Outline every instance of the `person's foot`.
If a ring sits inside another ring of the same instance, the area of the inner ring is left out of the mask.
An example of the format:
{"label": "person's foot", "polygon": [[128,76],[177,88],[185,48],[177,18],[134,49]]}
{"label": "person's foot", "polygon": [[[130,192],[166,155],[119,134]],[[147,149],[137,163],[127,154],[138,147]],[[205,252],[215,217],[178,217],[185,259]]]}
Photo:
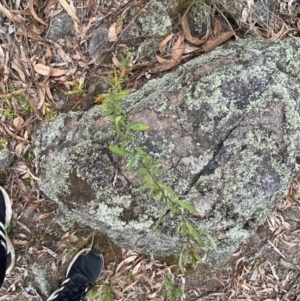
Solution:
{"label": "person's foot", "polygon": [[14,249],[12,244],[6,233],[6,230],[10,223],[12,215],[11,201],[7,193],[4,188],[0,186],[0,288],[5,280],[5,275],[9,273],[14,266],[15,256]]}
{"label": "person's foot", "polygon": [[58,289],[51,294],[47,301],[78,301],[83,299],[86,295],[89,290],[96,281],[100,274],[103,268],[104,262],[103,256],[97,251],[93,249],[84,249],[77,254],[72,261],[69,266],[66,275],[66,279]]}

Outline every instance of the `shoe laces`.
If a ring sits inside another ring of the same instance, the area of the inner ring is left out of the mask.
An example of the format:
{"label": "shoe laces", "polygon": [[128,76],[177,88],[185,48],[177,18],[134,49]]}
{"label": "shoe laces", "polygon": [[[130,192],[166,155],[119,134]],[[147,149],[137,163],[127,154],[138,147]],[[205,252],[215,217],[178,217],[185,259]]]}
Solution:
{"label": "shoe laces", "polygon": [[78,301],[83,299],[92,286],[91,284],[87,284],[87,283],[86,279],[81,279],[78,277],[71,277],[68,283],[63,284],[64,286],[63,290],[60,291],[57,296],[54,300],[57,301]]}

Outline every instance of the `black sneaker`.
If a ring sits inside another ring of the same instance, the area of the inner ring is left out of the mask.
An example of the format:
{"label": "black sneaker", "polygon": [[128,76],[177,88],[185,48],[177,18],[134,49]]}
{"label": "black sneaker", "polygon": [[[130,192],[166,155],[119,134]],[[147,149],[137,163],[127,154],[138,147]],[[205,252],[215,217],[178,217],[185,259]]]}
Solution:
{"label": "black sneaker", "polygon": [[103,268],[104,260],[102,255],[97,251],[93,249],[84,249],[77,254],[72,261],[69,266],[66,275],[66,280],[62,283],[61,287],[54,292],[52,294],[46,301],[79,301],[83,299],[92,286],[96,281],[100,274]]}
{"label": "black sneaker", "polygon": [[7,193],[4,188],[0,186],[0,288],[4,281],[5,275],[9,273],[14,266],[15,256],[14,249],[12,244],[6,233],[6,230],[9,225],[12,216],[12,212],[11,201]]}

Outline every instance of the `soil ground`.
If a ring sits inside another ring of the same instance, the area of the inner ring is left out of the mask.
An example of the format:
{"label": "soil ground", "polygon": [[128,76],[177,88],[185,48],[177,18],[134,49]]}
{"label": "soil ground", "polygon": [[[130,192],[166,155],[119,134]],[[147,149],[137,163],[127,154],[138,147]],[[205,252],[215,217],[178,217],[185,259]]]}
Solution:
{"label": "soil ground", "polygon": [[[51,0],[43,1],[30,1],[2,1],[0,5],[1,21],[0,74],[0,144],[14,155],[10,165],[0,173],[0,184],[6,188],[13,202],[13,219],[9,234],[15,247],[16,255],[15,268],[8,276],[0,292],[0,300],[46,300],[49,293],[61,283],[70,260],[79,249],[93,245],[100,247],[106,261],[105,270],[88,296],[88,300],[269,300],[298,300],[300,269],[300,173],[298,164],[287,195],[281,202],[273,215],[244,243],[224,267],[213,269],[204,263],[182,275],[176,265],[177,258],[154,258],[119,248],[104,234],[76,223],[71,228],[63,229],[57,224],[60,214],[59,209],[51,199],[43,195],[38,186],[38,172],[35,168],[35,159],[30,143],[32,133],[39,123],[52,120],[58,113],[73,110],[85,110],[95,104],[97,96],[108,88],[107,80],[113,73],[114,68],[124,76],[124,88],[132,92],[150,78],[162,75],[168,64],[173,68],[180,62],[184,62],[201,53],[201,45],[184,54],[177,54],[176,62],[172,61],[172,44],[166,47],[164,68],[160,66],[154,56],[145,62],[130,55],[142,43],[138,40],[130,41],[120,39],[124,31],[144,9],[140,9],[134,16],[126,13],[130,8],[148,4],[154,1],[102,1],[98,0],[80,1]],[[251,8],[252,1],[247,1],[246,9],[241,10],[244,23],[233,22],[230,17],[224,18],[223,11],[214,9],[214,34],[219,30],[219,37],[228,30],[235,30],[231,35],[236,39],[250,35],[259,36],[275,41],[292,36],[299,36],[300,26],[300,7],[296,1],[277,1],[271,20],[268,24],[258,21]],[[75,25],[74,32],[52,43],[45,38],[49,25],[58,14],[67,11]],[[89,54],[88,47],[93,31],[100,24],[110,29],[111,41],[99,62]],[[182,19],[189,5],[182,5],[172,14],[173,26],[169,33],[179,33],[182,28]],[[56,77],[50,77],[50,69],[44,69],[51,63],[53,69],[68,71]],[[215,36],[215,47],[225,41]],[[169,2],[165,1],[166,8],[172,7]],[[176,291],[177,287],[183,291],[182,295]],[[93,78],[97,78],[97,84],[92,84]],[[122,30],[116,29],[122,22]],[[64,99],[61,104],[57,99]],[[76,18],[80,19],[77,25]],[[113,37],[114,32],[118,38]]]}

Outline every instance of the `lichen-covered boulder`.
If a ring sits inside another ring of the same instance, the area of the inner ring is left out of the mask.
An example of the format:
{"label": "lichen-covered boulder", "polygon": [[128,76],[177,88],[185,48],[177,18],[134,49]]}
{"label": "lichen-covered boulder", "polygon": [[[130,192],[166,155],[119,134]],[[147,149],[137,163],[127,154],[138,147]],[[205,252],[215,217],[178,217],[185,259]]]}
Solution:
{"label": "lichen-covered boulder", "polygon": [[[135,135],[135,143],[146,150],[166,169],[165,182],[196,207],[199,215],[190,217],[196,226],[212,234],[218,244],[218,251],[208,251],[207,261],[214,265],[222,265],[246,238],[266,219],[286,192],[294,166],[295,154],[298,146],[300,129],[300,95],[300,39],[294,38],[275,44],[259,39],[250,39],[228,44],[213,51],[190,61],[171,73],[146,83],[143,88],[127,97],[123,104],[130,120],[149,124],[150,130]],[[126,162],[108,150],[109,145],[116,143],[117,139],[110,117],[101,117],[101,106],[96,106],[84,113],[73,112],[59,115],[54,121],[44,124],[35,132],[34,142],[41,189],[50,198],[58,203],[65,220],[78,221],[107,233],[119,246],[157,255],[179,254],[183,241],[174,233],[179,218],[167,215],[160,228],[155,229],[155,223],[163,207],[158,201],[148,199],[147,194],[137,188],[142,184],[136,174],[126,171]]]}

